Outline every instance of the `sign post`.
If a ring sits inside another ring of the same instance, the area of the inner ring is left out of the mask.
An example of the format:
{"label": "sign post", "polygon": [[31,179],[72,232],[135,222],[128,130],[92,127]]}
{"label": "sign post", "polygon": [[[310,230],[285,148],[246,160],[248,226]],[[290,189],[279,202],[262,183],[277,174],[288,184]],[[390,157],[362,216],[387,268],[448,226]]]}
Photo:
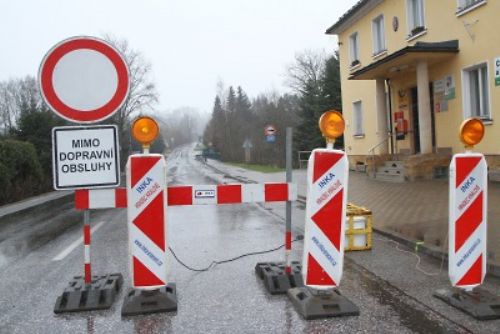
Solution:
{"label": "sign post", "polygon": [[314,319],[328,317],[350,315],[359,315],[359,309],[337,290],[342,276],[344,251],[344,234],[347,203],[348,177],[348,161],[345,152],[333,148],[334,140],[344,132],[344,121],[340,113],[332,110],[323,114],[320,119],[320,128],[327,141],[327,149],[313,149],[309,159],[307,173],[307,194],[302,275],[305,286],[288,290],[288,295],[299,313],[306,319]]}
{"label": "sign post", "polygon": [[494,311],[500,307],[500,299],[477,287],[482,284],[486,274],[487,248],[487,165],[483,154],[471,151],[473,146],[480,142],[484,133],[484,126],[479,119],[468,119],[461,126],[461,139],[466,145],[466,152],[455,154],[452,158],[450,165],[449,182],[449,275],[453,289],[441,289],[435,292],[434,296],[463,311],[480,320],[500,318],[500,313]]}
{"label": "sign post", "polygon": [[[128,96],[130,85],[128,65],[125,60],[113,46],[102,40],[92,37],[73,37],[62,41],[50,49],[43,59],[39,69],[38,82],[42,97],[51,110],[62,118],[75,123],[96,123],[112,116],[123,104]],[[54,186],[56,190],[105,188],[118,186],[120,182],[119,157],[119,148],[116,126],[90,126],[88,127],[55,127],[52,132],[53,148],[53,166]],[[121,274],[98,276],[92,276],[90,260],[90,212],[84,211],[84,277],[76,276],[56,302],[54,313],[110,308],[123,281]]]}
{"label": "sign post", "polygon": [[[301,267],[299,261],[291,261],[292,233],[291,224],[292,210],[291,201],[287,199],[285,211],[285,262],[260,262],[255,266],[256,273],[263,281],[265,288],[272,294],[285,294],[289,289],[303,286],[303,280],[301,274]],[[293,140],[291,127],[286,127],[286,145],[285,149],[286,171],[286,183],[292,184],[292,146]]]}
{"label": "sign post", "polygon": [[245,162],[248,163],[251,161],[251,150],[253,147],[253,145],[250,139],[245,139],[245,140],[242,146],[244,148],[245,152]]}

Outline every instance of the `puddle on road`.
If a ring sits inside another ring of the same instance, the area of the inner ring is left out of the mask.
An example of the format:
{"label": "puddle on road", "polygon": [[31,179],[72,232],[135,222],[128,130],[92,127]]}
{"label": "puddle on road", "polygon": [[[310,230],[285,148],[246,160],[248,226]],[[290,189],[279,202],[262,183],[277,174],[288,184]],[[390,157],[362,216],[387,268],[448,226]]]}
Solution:
{"label": "puddle on road", "polygon": [[467,329],[447,319],[430,309],[426,310],[422,309],[427,307],[411,297],[407,295],[402,291],[350,260],[346,259],[345,265],[347,269],[355,272],[360,280],[365,291],[371,296],[377,299],[380,304],[389,306],[392,310],[399,318],[402,325],[415,332],[420,333],[471,333]]}

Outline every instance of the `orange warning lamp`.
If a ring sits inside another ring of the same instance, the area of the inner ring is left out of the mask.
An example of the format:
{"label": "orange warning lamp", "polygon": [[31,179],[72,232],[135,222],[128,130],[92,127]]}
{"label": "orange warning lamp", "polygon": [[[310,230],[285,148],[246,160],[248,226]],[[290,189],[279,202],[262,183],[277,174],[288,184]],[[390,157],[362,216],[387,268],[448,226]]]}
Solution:
{"label": "orange warning lamp", "polygon": [[335,110],[331,110],[322,114],[319,120],[319,126],[320,130],[327,141],[327,143],[331,143],[335,142],[335,139],[339,137],[343,134],[345,127],[345,122],[340,112]]}
{"label": "orange warning lamp", "polygon": [[135,139],[143,145],[143,148],[149,148],[150,144],[156,139],[159,133],[159,127],[157,123],[153,118],[149,117],[139,117],[133,122],[132,129],[132,134]]}
{"label": "orange warning lamp", "polygon": [[466,148],[471,148],[479,143],[482,139],[484,135],[484,126],[483,122],[479,119],[475,118],[470,118],[462,122],[460,129],[460,139],[466,146]]}

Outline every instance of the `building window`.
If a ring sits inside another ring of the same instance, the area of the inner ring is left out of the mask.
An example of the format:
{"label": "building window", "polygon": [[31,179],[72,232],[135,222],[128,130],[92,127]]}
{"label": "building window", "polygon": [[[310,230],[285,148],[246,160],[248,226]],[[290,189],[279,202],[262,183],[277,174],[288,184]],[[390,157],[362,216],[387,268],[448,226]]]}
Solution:
{"label": "building window", "polygon": [[487,121],[491,119],[489,100],[488,69],[487,63],[482,64],[469,68],[463,71],[463,83],[464,109],[466,117],[477,117]]}
{"label": "building window", "polygon": [[363,124],[362,105],[362,101],[358,101],[353,103],[353,116],[354,132],[354,136],[364,136]]}
{"label": "building window", "polygon": [[408,27],[409,35],[412,36],[416,35],[425,30],[424,13],[424,7],[423,0],[407,0]]}
{"label": "building window", "polygon": [[359,41],[358,34],[357,32],[352,34],[349,38],[350,50],[350,55],[351,65],[352,67],[357,65],[360,64],[359,55]]}
{"label": "building window", "polygon": [[381,15],[377,17],[372,21],[373,38],[374,54],[375,55],[376,55],[385,51],[385,46],[384,25],[384,19],[383,15]]}
{"label": "building window", "polygon": [[457,13],[459,13],[463,11],[468,11],[466,10],[471,9],[474,7],[479,6],[479,4],[487,3],[486,2],[486,0],[458,0],[458,6]]}

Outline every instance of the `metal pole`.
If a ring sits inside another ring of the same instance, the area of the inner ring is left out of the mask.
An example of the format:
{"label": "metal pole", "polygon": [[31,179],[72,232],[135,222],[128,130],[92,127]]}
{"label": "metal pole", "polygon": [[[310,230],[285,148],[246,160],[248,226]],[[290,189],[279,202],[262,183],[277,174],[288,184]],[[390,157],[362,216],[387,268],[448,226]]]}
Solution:
{"label": "metal pole", "polygon": [[87,286],[91,284],[91,277],[92,279],[91,271],[90,248],[90,210],[84,210],[84,226],[83,230],[84,244],[84,281]]}
{"label": "metal pole", "polygon": [[[290,260],[292,234],[291,229],[291,218],[292,210],[291,201],[286,201],[286,225],[285,248],[285,272],[290,275],[291,271],[291,258]],[[292,180],[292,136],[293,136],[291,127],[286,127],[286,146],[285,150],[286,154],[286,182],[291,184]]]}

